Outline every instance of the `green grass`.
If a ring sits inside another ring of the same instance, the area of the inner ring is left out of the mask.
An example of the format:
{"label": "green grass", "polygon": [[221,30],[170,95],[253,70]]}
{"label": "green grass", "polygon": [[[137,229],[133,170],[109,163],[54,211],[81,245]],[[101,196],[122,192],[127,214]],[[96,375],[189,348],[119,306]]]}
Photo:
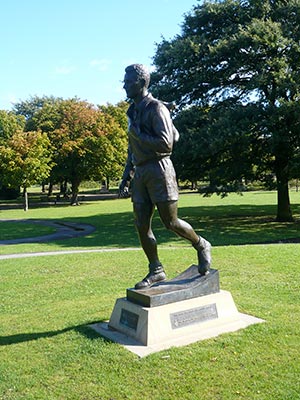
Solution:
{"label": "green grass", "polygon": [[[231,292],[239,311],[265,319],[265,323],[251,326],[242,330],[179,348],[172,348],[141,359],[117,344],[106,341],[86,326],[91,323],[108,319],[117,298],[125,296],[127,287],[131,286],[146,273],[146,262],[143,252],[139,249],[132,221],[131,204],[128,200],[103,201],[75,207],[57,207],[29,210],[27,214],[20,210],[1,211],[1,218],[51,219],[94,223],[98,230],[88,238],[72,239],[53,243],[1,246],[2,254],[50,250],[89,249],[106,248],[107,252],[68,254],[1,260],[0,277],[0,400],[137,400],[170,400],[177,399],[230,400],[234,399],[261,400],[300,400],[300,348],[299,343],[300,321],[299,291],[300,273],[299,265],[300,244],[252,244],[256,242],[277,241],[299,237],[299,223],[288,224],[266,223],[274,217],[276,200],[275,193],[248,193],[242,197],[232,195],[223,200],[216,197],[204,199],[196,195],[182,195],[180,201],[180,216],[187,218],[214,243],[213,252],[214,267],[219,269],[221,288]],[[156,219],[161,257],[170,278],[181,272],[195,261],[195,254],[192,248],[164,231]],[[293,208],[296,218],[300,213],[298,194],[293,192]],[[136,246],[136,250],[107,251],[118,246]]]}
{"label": "green grass", "polygon": [[[125,287],[129,287],[144,274],[145,260],[141,251],[53,256],[19,259],[21,260],[1,260],[1,329],[0,346],[1,367],[0,399],[7,399],[133,399],[262,399],[297,399],[299,392],[299,289],[300,275],[298,265],[300,245],[231,246],[214,248],[214,265],[220,270],[222,290],[230,290],[240,311],[265,319],[266,323],[252,326],[243,330],[180,348],[174,348],[140,359],[117,344],[111,343],[98,336],[85,325],[93,322],[108,319],[116,298],[125,296]],[[169,275],[173,276],[190,264],[195,254],[191,249],[164,250],[161,254]]]}
{"label": "green grass", "polygon": [[34,223],[31,223],[27,221],[20,223],[13,222],[9,221],[1,221],[0,236],[0,240],[7,240],[25,238],[33,238],[37,236],[47,235],[55,232],[55,229],[53,228]]}
{"label": "green grass", "polygon": [[[179,215],[193,226],[197,232],[208,238],[214,246],[262,243],[299,238],[300,214],[299,193],[291,192],[293,214],[296,218],[296,222],[290,223],[279,223],[275,222],[276,210],[276,192],[249,192],[242,196],[232,194],[224,199],[214,196],[210,198],[204,198],[196,194],[187,194],[181,195],[179,203]],[[88,236],[64,240],[59,240],[47,243],[20,244],[0,247],[0,254],[16,252],[52,251],[63,249],[84,249],[108,247],[126,247],[139,246],[134,227],[132,212],[132,205],[130,199],[124,200],[118,200],[87,202],[78,207],[60,206],[33,208],[26,212],[21,209],[1,211],[1,219],[20,219],[27,218],[29,223],[31,219],[53,220],[59,222],[77,222],[95,225],[96,230]],[[160,245],[169,246],[186,246],[186,243],[163,227],[156,212],[153,224],[154,230]],[[6,227],[3,222],[0,226],[0,238]]]}

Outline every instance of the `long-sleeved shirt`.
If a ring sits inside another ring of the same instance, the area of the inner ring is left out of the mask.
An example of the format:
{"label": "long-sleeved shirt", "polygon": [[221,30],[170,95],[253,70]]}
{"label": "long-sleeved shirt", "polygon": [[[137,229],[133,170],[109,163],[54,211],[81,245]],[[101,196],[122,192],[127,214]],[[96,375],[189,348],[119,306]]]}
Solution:
{"label": "long-sleeved shirt", "polygon": [[154,98],[151,94],[147,94],[138,105],[131,104],[127,112],[129,123],[129,128],[128,137],[129,141],[128,148],[128,156],[123,178],[129,178],[129,173],[133,166],[138,166],[154,160],[159,160],[165,157],[169,157],[172,152],[174,142],[178,139],[179,134],[172,122],[169,111],[165,104]]}

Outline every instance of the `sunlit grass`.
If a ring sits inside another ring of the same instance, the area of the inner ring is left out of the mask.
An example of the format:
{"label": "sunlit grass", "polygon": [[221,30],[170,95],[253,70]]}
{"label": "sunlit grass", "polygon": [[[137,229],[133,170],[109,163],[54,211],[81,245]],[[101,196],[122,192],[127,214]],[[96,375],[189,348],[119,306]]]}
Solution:
{"label": "sunlit grass", "polygon": [[[291,192],[292,208],[296,221],[292,223],[279,223],[275,222],[276,208],[276,192],[251,192],[240,196],[233,194],[224,199],[218,197],[204,198],[196,194],[185,194],[180,197],[179,214],[212,242],[213,266],[220,271],[221,288],[231,292],[239,311],[265,319],[265,323],[251,326],[246,329],[180,348],[174,348],[140,359],[117,344],[107,341],[88,328],[88,324],[109,319],[116,298],[126,296],[126,287],[131,287],[147,272],[147,262],[138,242],[133,222],[132,207],[130,200],[97,201],[74,207],[58,205],[54,206],[33,207],[26,213],[21,209],[1,210],[1,219],[25,219],[26,234],[42,234],[31,221],[35,219],[89,223],[97,228],[90,236],[44,243],[34,243],[0,246],[1,254],[56,250],[106,250],[106,252],[67,254],[6,259],[1,259],[0,278],[0,400],[122,400],[126,399],[159,400],[230,400],[234,399],[261,400],[299,400],[300,349],[299,344],[300,318],[299,292],[300,288],[300,244],[277,244],[286,241],[299,241],[299,193]],[[156,215],[153,223],[159,244],[160,257],[170,279],[197,261],[195,251],[184,241],[166,231]],[[6,232],[9,238],[17,237],[18,223],[0,223],[0,236]]]}
{"label": "sunlit grass", "polygon": [[[280,223],[275,221],[276,211],[276,192],[247,192],[242,196],[235,194],[231,194],[224,199],[216,196],[204,198],[197,194],[182,194],[179,201],[179,216],[191,224],[199,234],[208,238],[214,246],[249,244],[299,240],[300,216],[299,193],[291,191],[292,207],[296,222]],[[1,212],[1,219],[26,218],[30,224],[31,219],[52,220],[59,222],[74,222],[91,224],[96,227],[95,231],[89,235],[84,237],[42,243],[20,244],[0,247],[0,253],[46,251],[65,249],[81,249],[111,247],[140,247],[135,231],[132,212],[132,205],[130,199],[117,199],[113,200],[86,202],[77,207],[72,207],[67,205],[48,206],[30,209],[26,214],[23,210],[9,209]],[[186,242],[165,229],[156,213],[153,222],[153,228],[159,244],[163,246],[186,246]],[[3,222],[0,226],[0,235],[5,232],[5,225]]]}
{"label": "sunlit grass", "polygon": [[[220,271],[221,288],[231,292],[239,311],[265,319],[265,323],[252,326],[246,329],[180,348],[174,348],[140,359],[119,345],[105,340],[87,327],[89,323],[108,319],[116,299],[125,296],[126,288],[131,286],[144,275],[147,265],[143,252],[139,250],[32,257],[20,259],[2,260],[0,272],[1,292],[0,315],[0,398],[18,400],[90,400],[94,399],[109,400],[137,399],[150,400],[196,399],[215,400],[249,399],[258,400],[296,400],[299,396],[300,351],[299,344],[299,290],[300,274],[298,266],[300,244],[272,245],[220,246],[213,249],[214,266]],[[174,276],[194,262],[195,253],[192,248],[159,249],[169,277]]]}
{"label": "sunlit grass", "polygon": [[33,238],[37,236],[41,236],[50,234],[56,231],[54,228],[34,223],[30,223],[30,221],[20,223],[4,221],[0,221],[0,240],[7,240],[23,238]]}

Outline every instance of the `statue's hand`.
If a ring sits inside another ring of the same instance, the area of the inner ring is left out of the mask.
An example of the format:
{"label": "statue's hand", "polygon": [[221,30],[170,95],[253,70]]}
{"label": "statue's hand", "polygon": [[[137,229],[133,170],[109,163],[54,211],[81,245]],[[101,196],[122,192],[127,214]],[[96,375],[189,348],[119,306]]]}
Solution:
{"label": "statue's hand", "polygon": [[119,186],[119,190],[118,197],[121,198],[128,198],[130,196],[129,193],[128,182],[126,180],[122,180]]}

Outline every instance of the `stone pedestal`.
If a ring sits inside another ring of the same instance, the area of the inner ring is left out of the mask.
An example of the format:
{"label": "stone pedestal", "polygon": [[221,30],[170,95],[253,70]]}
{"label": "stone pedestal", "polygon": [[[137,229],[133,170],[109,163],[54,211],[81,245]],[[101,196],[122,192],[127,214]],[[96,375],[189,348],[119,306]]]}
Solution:
{"label": "stone pedestal", "polygon": [[128,289],[126,298],[117,299],[109,323],[95,324],[91,327],[105,337],[124,345],[129,350],[141,356],[175,346],[181,346],[201,340],[217,336],[222,333],[234,331],[263,321],[254,317],[239,313],[229,292],[219,289],[219,278],[218,271],[214,270],[204,278],[199,275],[196,266],[193,265],[174,279],[156,285],[149,289],[141,290]]}

